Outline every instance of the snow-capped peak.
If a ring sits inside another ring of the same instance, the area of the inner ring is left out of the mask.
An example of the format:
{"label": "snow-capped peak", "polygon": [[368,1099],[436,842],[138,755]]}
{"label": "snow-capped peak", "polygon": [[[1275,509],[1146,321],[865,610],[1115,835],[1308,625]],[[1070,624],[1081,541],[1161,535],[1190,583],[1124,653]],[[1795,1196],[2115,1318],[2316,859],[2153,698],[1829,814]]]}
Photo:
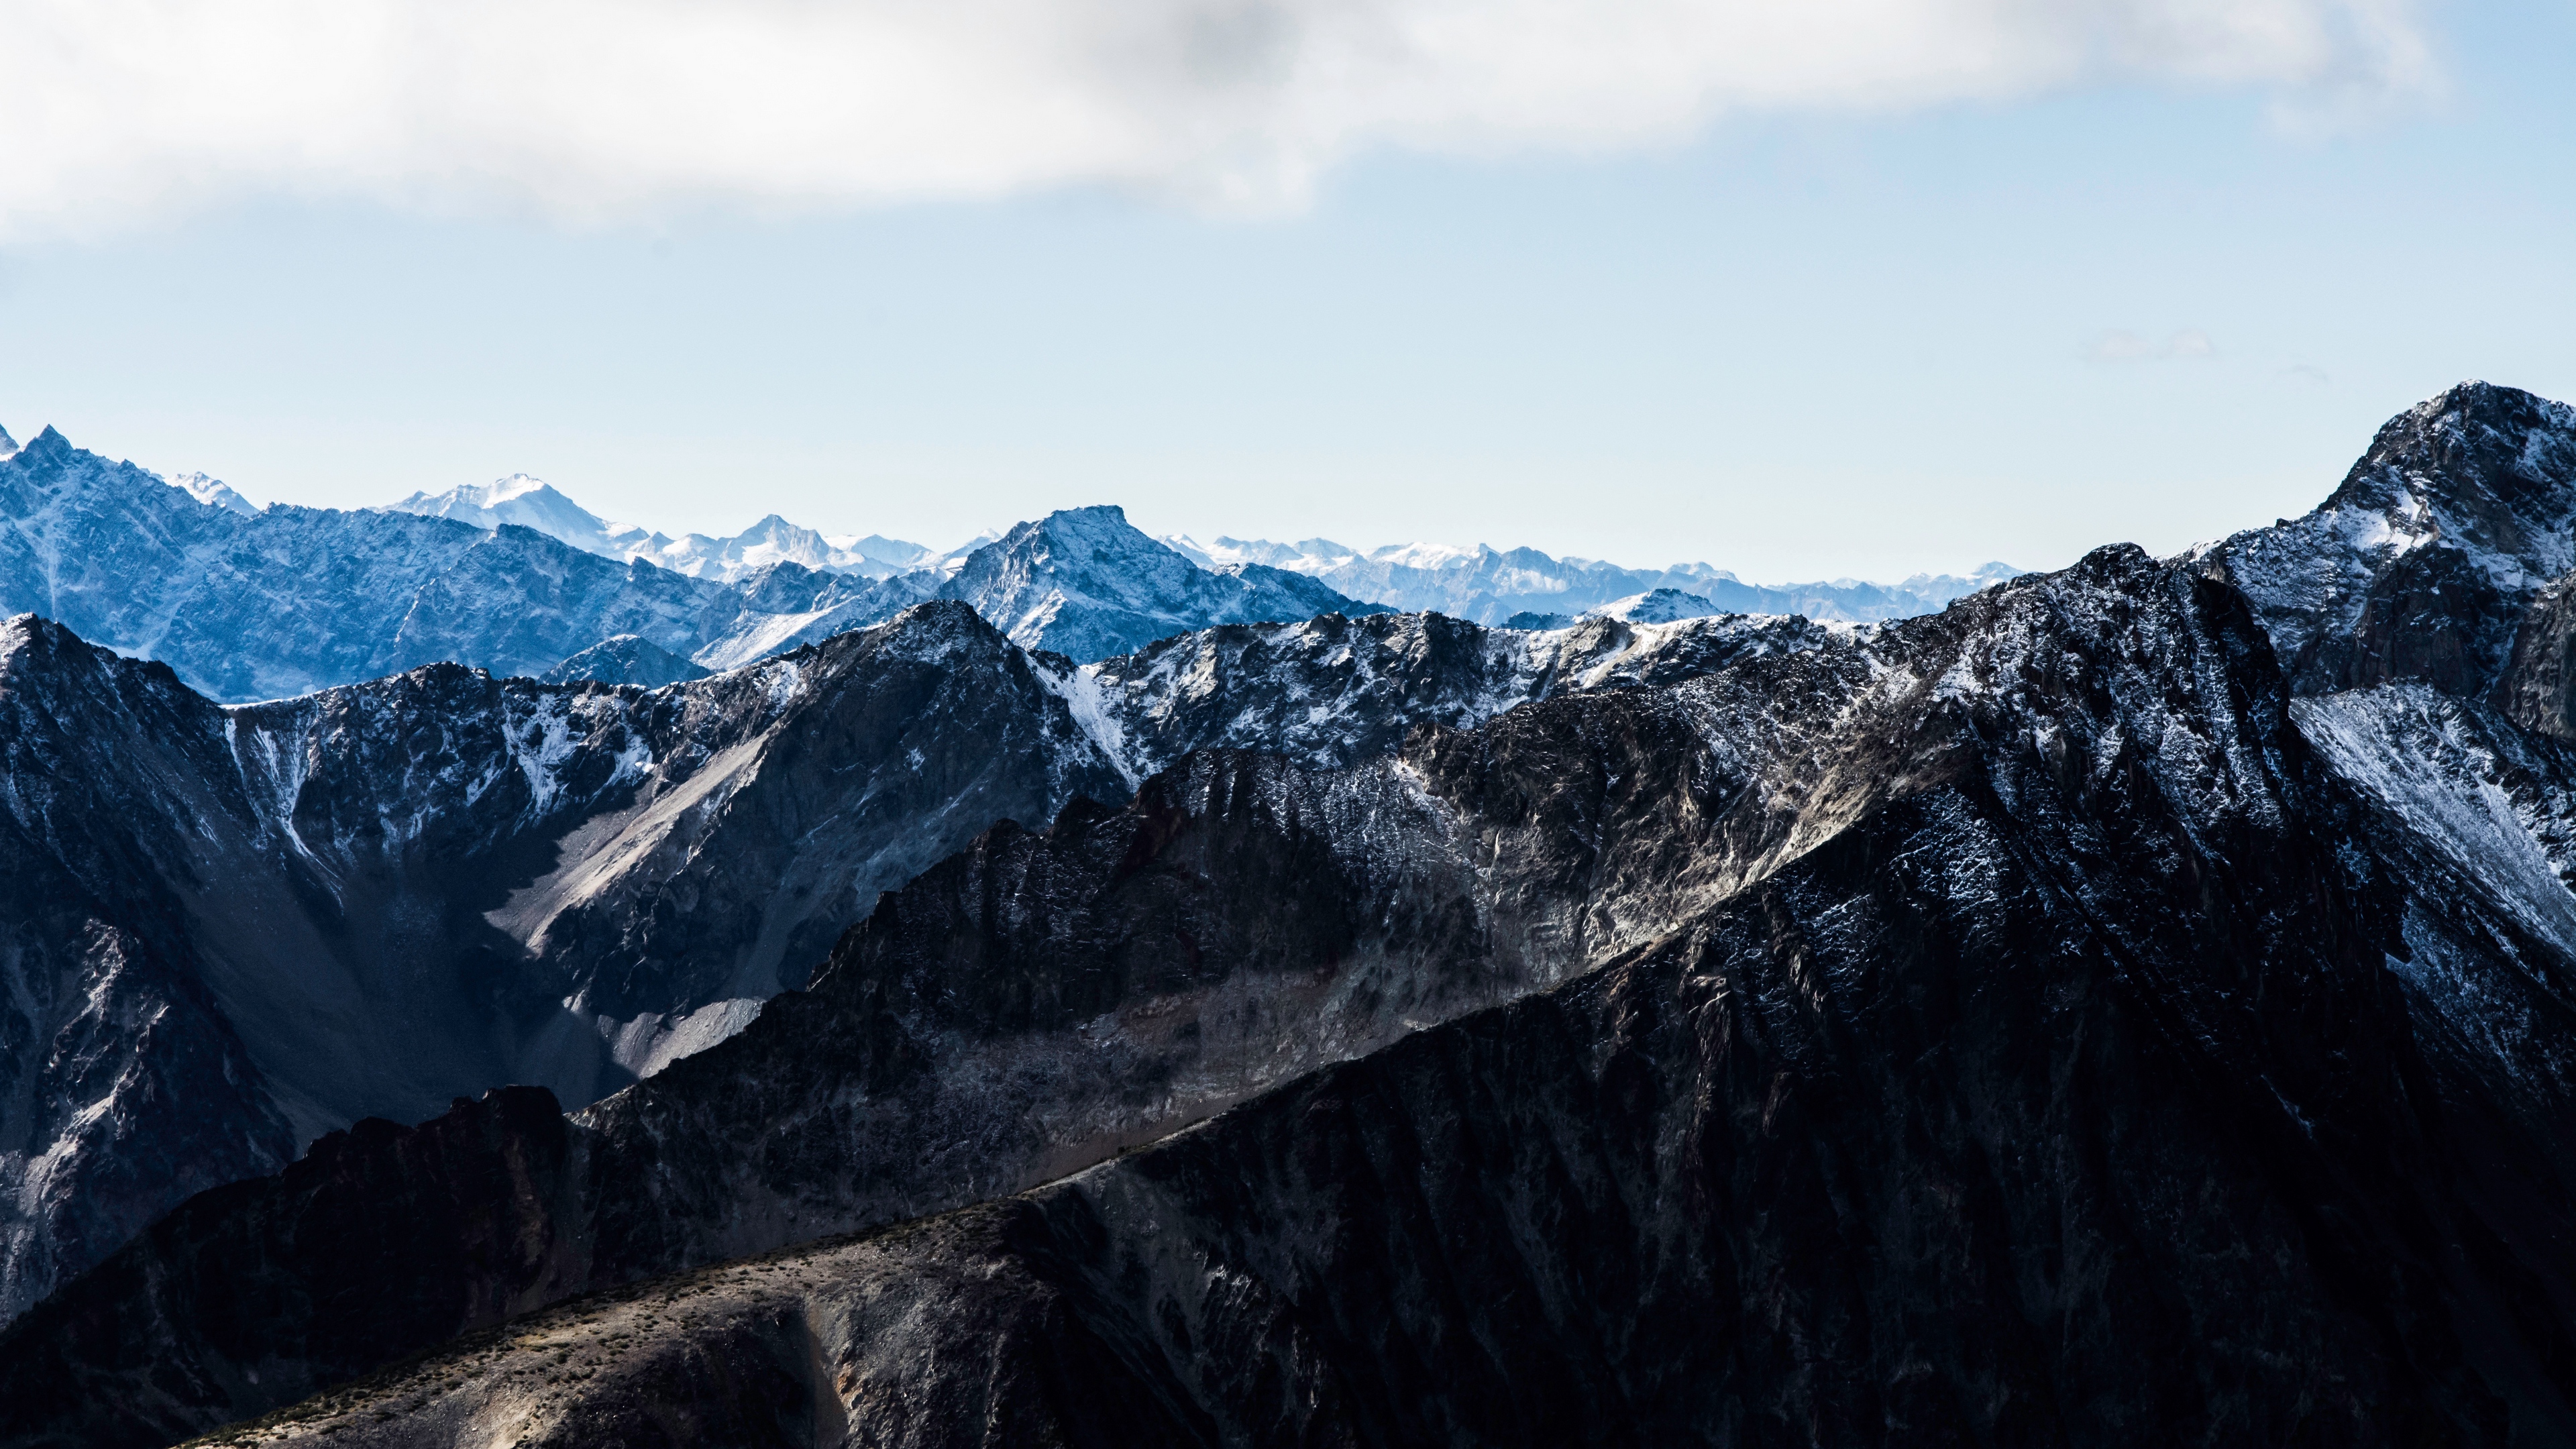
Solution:
{"label": "snow-capped peak", "polygon": [[1587,612],[1587,617],[1605,617],[1633,623],[1669,623],[1684,619],[1707,617],[1725,612],[1708,598],[1671,588],[1658,588],[1609,602]]}
{"label": "snow-capped peak", "polygon": [[1495,551],[1483,544],[1470,547],[1448,544],[1417,541],[1383,546],[1368,553],[1367,557],[1374,561],[1424,569],[1441,569],[1481,558]]}
{"label": "snow-capped peak", "polygon": [[483,485],[462,485],[437,495],[419,491],[388,507],[394,511],[448,518],[489,530],[508,523],[528,527],[585,550],[611,557],[625,557],[647,540],[644,529],[604,521],[538,478],[524,473],[516,473]]}
{"label": "snow-capped peak", "polygon": [[18,450],[18,446],[4,428],[0,428],[0,459],[4,459],[15,454]]}
{"label": "snow-capped peak", "polygon": [[258,514],[261,510],[227,484],[201,471],[191,471],[165,476],[165,482],[186,492],[200,504],[224,509],[247,516]]}
{"label": "snow-capped peak", "polygon": [[479,500],[484,507],[496,507],[507,502],[534,494],[542,493],[562,496],[535,476],[523,473],[515,473],[478,488],[459,488],[458,493],[474,492],[481,495]]}
{"label": "snow-capped peak", "polygon": [[1211,543],[1201,543],[1188,535],[1176,534],[1158,540],[1206,569],[1238,564],[1258,564],[1311,575],[1358,557],[1359,551],[1320,537],[1284,544],[1264,539],[1245,540],[1219,534]]}

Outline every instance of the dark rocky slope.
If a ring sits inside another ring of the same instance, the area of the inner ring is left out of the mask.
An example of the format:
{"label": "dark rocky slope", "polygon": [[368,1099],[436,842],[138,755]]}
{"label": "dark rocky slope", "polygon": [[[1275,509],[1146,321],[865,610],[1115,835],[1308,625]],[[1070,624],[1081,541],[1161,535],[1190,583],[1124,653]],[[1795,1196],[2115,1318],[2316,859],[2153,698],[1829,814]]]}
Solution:
{"label": "dark rocky slope", "polygon": [[1025,656],[961,606],[946,605],[772,664],[661,692],[539,685],[445,665],[288,701],[223,710],[183,687],[166,667],[121,660],[33,617],[0,625],[0,733],[9,787],[0,800],[0,924],[20,946],[0,963],[0,1069],[8,1082],[1,1261],[12,1312],[195,1190],[278,1166],[303,1140],[371,1114],[415,1119],[497,1083],[538,1082],[583,1103],[721,1032],[811,967],[869,902],[1002,818],[1046,819],[1078,794],[1122,795],[1125,785]]}
{"label": "dark rocky slope", "polygon": [[[1748,868],[1716,840],[1723,801],[1747,784],[1742,764],[1713,758],[1685,708],[1658,692],[1577,697],[1499,720],[1468,754],[1496,813],[1481,819],[1424,794],[1421,765],[1405,759],[1315,776],[1262,757],[1216,753],[1154,782],[1126,812],[1078,803],[1044,836],[1005,826],[884,903],[813,991],[775,1000],[740,1038],[676,1065],[576,1123],[560,1183],[481,1198],[464,1222],[502,1215],[514,1240],[561,1246],[493,1265],[490,1281],[454,1279],[449,1252],[420,1255],[421,1275],[387,1291],[342,1292],[401,1261],[347,1262],[317,1221],[365,1221],[365,1242],[445,1239],[460,1219],[445,1177],[418,1177],[329,1139],[286,1176],[199,1199],[93,1277],[102,1296],[38,1307],[11,1335],[11,1344],[151,1342],[146,1414],[203,1412],[164,1393],[247,1408],[367,1367],[388,1332],[425,1346],[510,1304],[958,1204],[1036,1183],[1187,1123],[1319,1063],[1368,1051],[1411,1028],[1560,980],[1577,962],[1656,929],[1705,875]],[[258,1340],[204,1342],[198,1314],[240,1294],[228,1276],[257,1263],[296,1286]],[[944,955],[953,909],[980,900],[1009,918],[1012,952],[989,962]],[[1775,659],[1829,689],[1869,676],[1866,660],[1817,654]],[[1708,855],[1704,870],[1674,874],[1676,798]],[[1242,881],[1262,881],[1271,910],[1235,921]],[[404,1162],[410,1135],[379,1127],[368,1140]],[[1721,721],[1730,699],[1712,694],[1696,716]],[[480,1183],[509,1177],[438,1160]],[[369,1330],[343,1332],[346,1313],[369,1315]],[[1495,853],[1511,863],[1479,873],[1472,860]]]}
{"label": "dark rocky slope", "polygon": [[[1673,737],[1607,719],[1655,695],[1568,699],[1529,712],[1536,735],[1433,733],[1406,754],[1431,798],[1485,817],[1605,827],[1559,869],[1615,876],[1612,822],[1654,814],[1696,846],[1775,863],[1667,918],[1571,984],[1418,1031],[1051,1186],[896,1230],[576,1303],[297,1410],[261,1433],[355,1444],[1210,1443],[2561,1443],[2576,1435],[2576,1286],[2562,1088],[2500,1070],[2486,1043],[2441,1030],[2402,978],[2414,862],[2377,851],[2375,810],[2297,730],[2265,637],[2234,591],[2114,551],[1904,632],[1848,677],[1814,654],[1750,667],[1847,725],[1831,741],[1767,739],[1793,770],[1626,791],[1566,752],[1673,761]],[[424,1275],[404,1244],[444,1197],[349,1190],[366,1220],[287,1179],[206,1198],[9,1335],[14,1442],[142,1442],[189,1418],[178,1399],[285,1366],[220,1350],[208,1316],[247,1296],[295,1306],[295,1282],[374,1286],[373,1331],[434,1281],[489,1305],[562,1281],[561,1253],[672,1240],[693,1182],[736,1204],[810,1174],[839,1144],[795,1123],[850,1115],[934,1071],[918,1015],[972,1035],[1097,1020],[1105,1004],[1178,997],[1204,978],[1351,956],[1357,942],[1455,940],[1435,957],[1473,971],[1504,933],[1418,889],[1358,909],[1285,812],[1227,812],[1212,793],[1181,821],[1147,797],[1119,820],[1129,853],[1072,892],[1027,877],[1100,831],[1076,818],[1038,847],[993,840],[894,898],[843,944],[827,977],[743,1035],[589,1114],[591,1162],[644,1166],[615,1196],[650,1216],[570,1229],[543,1175],[485,1198],[521,1252]],[[403,1165],[518,1108],[497,1100],[350,1157],[422,1188],[502,1178],[488,1163],[580,1157],[543,1117],[430,1173]],[[308,1233],[368,1220],[398,1261],[293,1248],[285,1221]],[[1664,694],[1679,710],[1752,682],[1724,677]],[[264,1313],[268,1334],[328,1313]]]}
{"label": "dark rocky slope", "polygon": [[[1078,807],[1044,837],[1002,830],[882,904],[808,993],[781,999],[749,1031],[575,1118],[559,1173],[452,1210],[458,1183],[504,1181],[486,1162],[544,1159],[543,1126],[415,1172],[407,1143],[469,1135],[446,1123],[344,1149],[346,1163],[203,1197],[0,1339],[13,1435],[133,1443],[265,1406],[551,1295],[1005,1191],[1238,1099],[1282,1042],[1358,1057],[1023,1201],[877,1246],[760,1310],[658,1328],[633,1374],[549,1385],[436,1369],[436,1387],[479,1425],[526,1413],[547,1442],[633,1442],[648,1429],[774,1443],[780,1415],[843,1413],[853,1442],[954,1442],[999,1421],[1038,1437],[1244,1442],[1703,1437],[2088,1441],[2154,1431],[2201,1439],[2563,1433],[2570,1394],[2565,1092],[2439,1025],[2385,961],[2411,958],[2407,891],[2364,799],[2294,729],[2266,640],[2234,591],[2110,551],[1851,645],[1756,658],[1682,686],[1560,698],[1469,732],[1428,731],[1390,763],[1316,776],[1237,756],[1201,756],[1119,813]],[[2467,898],[2425,939],[2493,971],[2558,968],[2545,940],[2499,966],[2500,921]],[[451,1219],[525,1250],[456,1272]],[[252,1343],[218,1330],[222,1303],[279,1303]],[[1608,966],[1535,1002],[1475,1007]],[[384,1253],[339,1250],[357,1221]]]}
{"label": "dark rocky slope", "polygon": [[[782,986],[797,984],[880,892],[915,875],[999,819],[1044,823],[1079,796],[1115,802],[1163,760],[1292,718],[1308,759],[1350,764],[1382,755],[1415,722],[1473,723],[1528,697],[1814,644],[1829,634],[1791,621],[1708,621],[1640,632],[1619,625],[1532,640],[1423,616],[1237,627],[1088,670],[1026,654],[953,602],[737,672],[660,691],[548,686],[444,665],[286,701],[220,710],[159,668],[118,659],[32,617],[11,622],[0,645],[0,726],[12,741],[4,845],[15,884],[0,921],[27,941],[0,1009],[0,1058],[14,1094],[0,1105],[0,1309],[14,1312],[198,1189],[278,1167],[302,1142],[371,1114],[412,1121],[500,1083],[542,1083],[575,1107],[734,1031]],[[186,1061],[220,1083],[175,1091],[156,1084]]]}

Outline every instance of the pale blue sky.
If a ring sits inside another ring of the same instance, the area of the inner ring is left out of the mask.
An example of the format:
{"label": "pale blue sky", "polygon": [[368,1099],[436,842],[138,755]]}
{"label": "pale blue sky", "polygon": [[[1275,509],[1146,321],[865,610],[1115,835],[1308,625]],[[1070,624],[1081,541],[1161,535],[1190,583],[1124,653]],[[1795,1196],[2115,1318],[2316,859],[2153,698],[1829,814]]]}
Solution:
{"label": "pale blue sky", "polygon": [[2119,79],[1857,115],[1828,108],[1739,115],[1645,144],[1483,145],[1445,156],[1371,145],[1321,171],[1311,196],[1244,212],[1084,182],[1004,186],[996,199],[865,204],[713,200],[570,218],[539,204],[391,200],[325,184],[258,186],[0,241],[0,423],[22,437],[50,421],[81,444],[165,470],[205,468],[256,499],[352,506],[528,470],[617,520],[728,533],[772,510],[832,532],[882,532],[937,545],[1055,507],[1118,501],[1151,532],[1519,544],[1643,565],[1701,559],[1763,580],[1959,569],[1993,558],[2044,568],[2122,538],[2162,551],[2312,506],[2391,412],[2469,375],[2576,399],[2576,5],[2418,9],[2439,79],[2327,132],[2273,115],[2282,97],[2259,84]]}

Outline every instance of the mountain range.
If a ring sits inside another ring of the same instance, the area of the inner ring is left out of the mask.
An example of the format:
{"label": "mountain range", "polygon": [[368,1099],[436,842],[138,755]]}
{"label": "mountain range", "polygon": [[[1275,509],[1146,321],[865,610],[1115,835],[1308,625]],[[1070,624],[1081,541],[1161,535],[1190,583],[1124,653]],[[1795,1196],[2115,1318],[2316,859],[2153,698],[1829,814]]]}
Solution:
{"label": "mountain range", "polygon": [[[127,654],[165,661],[192,687],[226,703],[282,698],[445,661],[537,678],[585,655],[614,674],[617,656],[588,652],[623,635],[710,671],[737,667],[938,598],[959,600],[1000,619],[1020,644],[1095,660],[1186,628],[1370,610],[1301,575],[1250,565],[1203,571],[1133,528],[1116,507],[1068,510],[1021,526],[943,566],[876,577],[731,547],[756,565],[699,578],[637,558],[613,560],[522,523],[392,510],[251,509],[224,486],[200,479],[185,487],[76,448],[50,428],[0,459],[0,612],[36,612]],[[499,507],[564,528],[569,504],[547,490],[498,498]]]}
{"label": "mountain range", "polygon": [[[342,1445],[2238,1442],[2576,1442],[2576,615],[2576,408],[2468,383],[2395,417],[2316,511],[2163,561],[2119,545],[1912,616],[1860,623],[1731,612],[1711,579],[1635,579],[1536,628],[1359,608],[1326,568],[1138,549],[1115,509],[1052,514],[979,548],[922,599],[856,574],[763,658],[660,687],[502,678],[447,662],[281,701],[229,705],[45,618],[0,633],[11,1203],[0,1444],[149,1445],[193,1436]],[[602,668],[671,673],[680,654],[640,628],[598,643]]]}
{"label": "mountain range", "polygon": [[[1695,563],[1644,571],[1522,548],[1505,551],[1416,542],[1363,551],[1316,537],[1292,545],[1222,536],[1205,545],[1185,535],[1166,535],[1157,541],[1209,572],[1252,564],[1316,578],[1348,598],[1405,612],[1436,611],[1482,623],[1503,623],[1516,613],[1529,615],[1526,627],[1556,627],[1632,597],[1668,589],[1704,601],[1703,612],[1796,614],[1820,620],[1869,621],[1923,614],[2021,571],[1993,562],[1966,576],[1919,574],[1891,586],[1850,579],[1774,586],[1746,585],[1730,572]],[[922,546],[874,535],[829,538],[772,514],[731,539],[692,534],[678,540],[632,525],[606,522],[531,475],[517,474],[491,483],[409,496],[392,509],[462,520],[488,530],[505,524],[523,525],[604,557],[644,560],[695,577],[733,581],[779,561],[880,579],[915,570],[953,572],[978,548],[1002,536],[998,529],[944,555]]]}

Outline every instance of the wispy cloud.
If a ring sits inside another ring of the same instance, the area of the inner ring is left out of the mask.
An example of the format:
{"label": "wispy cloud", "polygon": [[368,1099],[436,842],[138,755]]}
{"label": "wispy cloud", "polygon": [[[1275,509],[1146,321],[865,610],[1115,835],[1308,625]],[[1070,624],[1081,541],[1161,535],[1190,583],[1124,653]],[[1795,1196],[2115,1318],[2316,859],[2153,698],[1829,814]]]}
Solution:
{"label": "wispy cloud", "polygon": [[1672,142],[1731,112],[1881,112],[2111,81],[2259,87],[2292,112],[2331,120],[2426,88],[2433,68],[2404,0],[1816,0],[1796,5],[1723,0],[729,0],[0,0],[0,235],[112,227],[248,193],[354,195],[431,208],[520,208],[578,222],[711,203],[785,209],[984,196],[1068,185],[1126,186],[1218,212],[1293,211],[1334,163],[1373,145],[1442,153],[1608,149]]}
{"label": "wispy cloud", "polygon": [[2138,333],[2125,330],[2112,330],[2099,334],[2086,345],[2084,354],[2089,361],[2100,363],[2127,363],[2165,360],[2210,358],[2216,355],[2215,345],[2206,333],[2198,329],[2182,329],[2154,342]]}

